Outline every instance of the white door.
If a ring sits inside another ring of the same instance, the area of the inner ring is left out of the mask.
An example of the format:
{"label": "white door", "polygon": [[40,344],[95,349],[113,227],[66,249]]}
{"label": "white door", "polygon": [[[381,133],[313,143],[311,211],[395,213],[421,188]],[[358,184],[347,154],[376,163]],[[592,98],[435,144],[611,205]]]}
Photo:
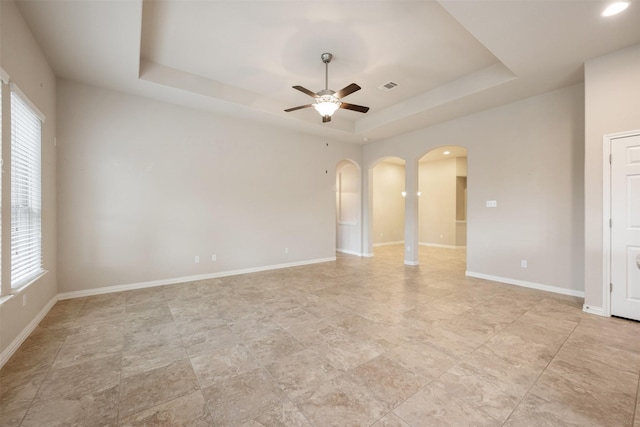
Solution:
{"label": "white door", "polygon": [[611,300],[611,314],[617,316],[631,319],[640,320],[640,135],[611,139],[611,216],[612,220],[611,233],[611,281],[612,285]]}

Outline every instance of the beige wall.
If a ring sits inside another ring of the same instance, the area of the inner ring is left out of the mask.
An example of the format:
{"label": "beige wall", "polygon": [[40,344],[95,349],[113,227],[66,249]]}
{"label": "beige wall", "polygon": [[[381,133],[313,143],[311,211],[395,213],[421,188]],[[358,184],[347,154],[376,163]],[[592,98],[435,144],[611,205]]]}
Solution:
{"label": "beige wall", "polygon": [[401,193],[405,190],[405,167],[399,164],[383,161],[376,165],[373,169],[373,228],[374,244],[381,244],[399,242],[404,241],[404,223],[405,201],[402,197]]}
{"label": "beige wall", "polygon": [[[89,290],[100,287],[332,257],[336,244],[332,230],[335,225],[335,166],[341,158],[362,160],[363,177],[378,159],[393,155],[416,163],[426,152],[443,144],[464,146],[469,149],[468,271],[555,286],[585,294],[586,305],[602,306],[602,137],[607,134],[640,128],[640,46],[636,45],[585,63],[585,84],[570,87],[361,147],[330,143],[320,139],[63,81],[56,116],[56,81],[52,71],[12,0],[0,1],[0,65],[47,117],[43,130],[43,258],[48,274],[23,291],[29,301],[23,308],[21,295],[0,305],[0,353],[6,349],[59,292]],[[393,197],[393,220],[379,220],[374,204],[385,199],[376,190],[397,194],[405,188],[404,173],[397,165],[391,184],[374,185],[374,200],[363,200],[365,226],[374,223],[372,230],[364,229],[365,246],[375,242],[404,240],[404,202]],[[8,257],[3,257],[3,282],[8,282]],[[2,216],[10,218],[5,190]],[[497,200],[498,208],[485,208],[485,200]],[[520,259],[528,259],[529,268],[520,269]],[[8,234],[5,224],[3,248],[6,252]],[[57,133],[61,157],[53,144]],[[195,254],[201,257],[200,265],[192,263]],[[219,260],[210,262],[213,252]],[[56,168],[62,172],[57,182]]]}
{"label": "beige wall", "polygon": [[[585,303],[596,307],[602,305],[602,137],[606,134],[640,128],[640,49],[638,45],[586,62],[584,86],[577,85],[364,146],[329,144],[324,140],[68,82],[59,82],[58,117],[56,122],[56,82],[52,71],[12,0],[0,4],[0,65],[48,118],[43,127],[43,230],[44,264],[49,273],[25,290],[29,302],[23,308],[21,298],[13,298],[0,307],[0,353],[6,349],[57,293],[331,257],[335,248],[335,164],[344,157],[361,161],[364,177],[377,160],[391,155],[415,162],[425,153],[441,145],[461,145],[469,149],[468,271],[554,286],[587,294]],[[367,245],[375,242],[404,240],[404,205],[399,197],[394,220],[380,222],[369,203],[384,200],[373,185],[374,200],[363,200],[365,224],[374,224],[370,235],[362,236]],[[399,194],[404,188],[404,172],[396,171],[393,188],[388,191]],[[497,200],[498,208],[485,208],[485,200]],[[60,153],[57,160],[53,142],[57,133]],[[393,225],[396,229],[378,230],[377,223]],[[3,218],[9,218],[8,203],[3,203]],[[520,259],[528,259],[529,268],[520,269]],[[3,264],[3,282],[7,280],[8,268]],[[195,254],[201,257],[200,265],[192,263]],[[209,261],[214,252],[219,261]],[[56,166],[61,173],[56,182]]]}
{"label": "beige wall", "polygon": [[640,129],[640,45],[636,45],[586,62],[585,67],[585,166],[584,170],[585,192],[585,231],[585,305],[602,309],[603,299],[603,211],[603,139],[604,135]]}
{"label": "beige wall", "polygon": [[[583,212],[584,86],[576,85],[437,125],[412,133],[364,145],[363,164],[370,165],[380,158],[395,156],[413,162],[429,151],[443,145],[458,145],[468,149],[468,203],[467,268],[470,272],[560,288],[571,293],[584,292],[583,233]],[[497,200],[498,208],[485,208],[486,200]],[[521,268],[519,262],[525,258],[529,268]]]}
{"label": "beige wall", "polygon": [[[344,157],[360,161],[360,147],[348,144],[328,143],[324,140],[278,129],[65,81],[58,81],[58,135],[59,275],[60,293],[263,267],[335,257],[335,188],[336,166]],[[195,255],[200,256],[200,264],[193,263]]]}
{"label": "beige wall", "polygon": [[[46,120],[42,127],[42,202],[43,264],[48,273],[23,290],[16,296],[0,306],[0,353],[6,350],[21,333],[38,315],[57,294],[56,223],[56,150],[54,143],[56,132],[56,82],[55,77],[42,52],[36,43],[15,4],[11,1],[0,1],[0,66],[9,74],[10,78],[39,110],[46,115]],[[3,199],[2,208],[3,226],[2,239],[3,255],[10,249],[10,198],[7,174],[3,174]],[[10,281],[10,257],[2,255],[2,281],[6,286]],[[10,136],[3,134],[3,148],[5,159],[10,145]],[[23,297],[26,293],[28,302],[23,307]],[[8,86],[2,88],[8,91]]]}
{"label": "beige wall", "polygon": [[421,193],[419,200],[419,243],[456,246],[456,226],[455,222],[456,208],[456,158],[445,159],[420,163],[419,172],[419,189]]}

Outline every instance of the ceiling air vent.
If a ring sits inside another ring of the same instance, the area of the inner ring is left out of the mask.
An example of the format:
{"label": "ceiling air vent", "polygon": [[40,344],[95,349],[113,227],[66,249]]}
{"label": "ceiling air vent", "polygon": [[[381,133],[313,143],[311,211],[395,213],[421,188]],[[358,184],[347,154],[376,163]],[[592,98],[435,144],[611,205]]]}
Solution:
{"label": "ceiling air vent", "polygon": [[390,81],[380,86],[379,87],[380,90],[388,91],[398,86],[398,84],[392,81]]}

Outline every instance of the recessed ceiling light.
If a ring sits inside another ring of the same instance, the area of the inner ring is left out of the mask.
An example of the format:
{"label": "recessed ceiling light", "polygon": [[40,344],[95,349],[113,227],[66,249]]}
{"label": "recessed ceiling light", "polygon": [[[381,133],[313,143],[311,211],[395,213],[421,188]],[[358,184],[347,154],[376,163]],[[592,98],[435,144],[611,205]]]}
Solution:
{"label": "recessed ceiling light", "polygon": [[445,155],[449,155],[450,153],[450,151],[444,151],[443,154]]}
{"label": "recessed ceiling light", "polygon": [[603,11],[601,15],[604,17],[607,17],[615,15],[623,11],[629,7],[630,3],[626,1],[622,1],[624,2],[616,2],[611,4]]}

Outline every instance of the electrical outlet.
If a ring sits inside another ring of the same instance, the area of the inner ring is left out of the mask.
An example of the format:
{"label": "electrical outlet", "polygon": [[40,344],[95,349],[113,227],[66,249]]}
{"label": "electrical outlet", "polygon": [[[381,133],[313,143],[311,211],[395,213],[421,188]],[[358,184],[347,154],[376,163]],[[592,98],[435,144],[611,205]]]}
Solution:
{"label": "electrical outlet", "polygon": [[27,293],[23,294],[22,303],[23,307],[26,306],[27,302],[27,294],[25,294]]}
{"label": "electrical outlet", "polygon": [[527,260],[521,260],[521,267],[523,268],[527,268]]}
{"label": "electrical outlet", "polygon": [[289,252],[289,248],[285,248],[284,252],[286,253],[284,254],[288,254]]}
{"label": "electrical outlet", "polygon": [[443,239],[443,234],[440,234],[440,239]]}
{"label": "electrical outlet", "polygon": [[214,254],[213,254],[211,259],[213,263],[214,262],[217,260],[217,256]]}
{"label": "electrical outlet", "polygon": [[194,263],[198,263],[200,262],[200,258],[199,256],[195,256],[194,261]]}

